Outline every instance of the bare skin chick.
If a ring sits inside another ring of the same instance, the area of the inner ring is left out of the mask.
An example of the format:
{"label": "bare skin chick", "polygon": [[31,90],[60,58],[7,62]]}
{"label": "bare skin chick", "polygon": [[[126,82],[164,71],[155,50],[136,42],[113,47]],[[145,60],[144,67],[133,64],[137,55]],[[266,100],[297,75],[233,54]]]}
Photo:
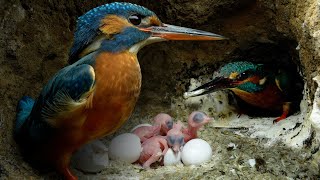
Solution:
{"label": "bare skin chick", "polygon": [[167,139],[168,145],[175,153],[179,152],[181,148],[184,144],[184,135],[182,131],[183,124],[180,121],[175,124],[174,124],[172,129],[168,131],[167,135]]}
{"label": "bare skin chick", "polygon": [[161,126],[159,125],[155,125],[157,126],[141,126],[133,130],[133,133],[139,137],[141,142],[144,142],[148,139],[154,136],[155,136],[159,135]]}
{"label": "bare skin chick", "polygon": [[142,144],[142,151],[140,155],[139,162],[143,167],[145,169],[149,169],[151,164],[153,164],[153,163],[161,160],[162,158],[166,153],[168,149],[168,145],[165,137],[163,136],[156,136],[149,139],[148,139],[143,143]]}
{"label": "bare skin chick", "polygon": [[195,111],[191,113],[188,118],[188,128],[184,128],[182,131],[184,135],[184,139],[185,143],[192,139],[197,138],[197,132],[201,127],[210,122],[210,121],[214,119],[209,117],[203,112],[197,111]]}
{"label": "bare skin chick", "polygon": [[173,124],[173,118],[169,115],[165,113],[160,113],[153,118],[154,125],[159,125],[161,126],[160,131],[160,135],[165,136],[167,135],[167,133],[171,128],[172,130]]}

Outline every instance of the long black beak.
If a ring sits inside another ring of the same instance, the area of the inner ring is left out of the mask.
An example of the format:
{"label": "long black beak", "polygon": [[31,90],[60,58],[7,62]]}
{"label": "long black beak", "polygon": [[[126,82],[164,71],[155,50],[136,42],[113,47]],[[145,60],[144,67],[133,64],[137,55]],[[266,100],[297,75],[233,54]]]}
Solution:
{"label": "long black beak", "polygon": [[184,93],[184,98],[186,98],[198,96],[206,94],[220,90],[230,88],[235,87],[235,83],[233,83],[233,81],[227,78],[222,77],[218,77],[209,82],[204,84],[197,88],[191,91],[187,92]]}
{"label": "long black beak", "polygon": [[168,40],[223,40],[227,39],[226,37],[216,34],[209,32],[183,27],[173,25],[165,24],[163,22],[162,26],[154,26],[147,28],[141,28],[139,29],[146,32],[150,32],[152,33],[152,37],[157,37]]}

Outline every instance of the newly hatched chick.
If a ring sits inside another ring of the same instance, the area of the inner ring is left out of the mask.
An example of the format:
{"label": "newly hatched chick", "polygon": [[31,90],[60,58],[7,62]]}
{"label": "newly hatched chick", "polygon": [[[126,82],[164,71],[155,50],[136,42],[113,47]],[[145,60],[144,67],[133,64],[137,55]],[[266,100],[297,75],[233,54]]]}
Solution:
{"label": "newly hatched chick", "polygon": [[184,128],[182,131],[184,135],[184,139],[185,143],[192,139],[197,138],[197,131],[204,125],[210,122],[210,121],[214,119],[209,117],[203,112],[197,111],[195,111],[191,113],[188,118],[188,128]]}
{"label": "newly hatched chick", "polygon": [[155,136],[151,138],[146,140],[142,145],[142,151],[140,155],[139,162],[141,165],[142,163],[143,168],[146,169],[150,168],[150,165],[157,161],[160,161],[162,156],[164,156],[166,153],[168,149],[168,145],[165,137],[163,136]]}
{"label": "newly hatched chick", "polygon": [[135,129],[134,129],[132,133],[133,133],[139,137],[141,142],[143,142],[150,138],[154,136],[159,135],[161,126],[160,125],[157,125],[153,126],[141,126]]}
{"label": "newly hatched chick", "polygon": [[183,124],[180,121],[175,124],[174,124],[172,129],[168,131],[167,135],[167,139],[168,145],[175,153],[179,152],[181,147],[183,146],[185,142],[184,139],[184,135],[182,131]]}
{"label": "newly hatched chick", "polygon": [[165,113],[160,113],[153,118],[154,125],[159,125],[161,126],[160,131],[160,135],[165,136],[167,135],[167,133],[171,128],[172,130],[173,124],[173,118],[169,115]]}

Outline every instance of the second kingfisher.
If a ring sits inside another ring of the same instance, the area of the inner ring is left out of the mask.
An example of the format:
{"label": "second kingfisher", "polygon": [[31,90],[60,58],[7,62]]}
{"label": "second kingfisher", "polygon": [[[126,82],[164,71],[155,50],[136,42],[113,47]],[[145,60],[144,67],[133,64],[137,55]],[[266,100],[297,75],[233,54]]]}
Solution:
{"label": "second kingfisher", "polygon": [[215,73],[212,81],[208,82],[193,90],[184,94],[185,98],[193,97],[224,89],[229,89],[238,97],[247,103],[262,110],[277,111],[282,111],[282,115],[274,120],[274,123],[284,119],[289,115],[291,102],[289,99],[289,95],[290,87],[292,87],[292,81],[290,76],[285,70],[268,68],[263,64],[257,64],[246,61],[241,61],[237,62],[232,62],[224,65]]}

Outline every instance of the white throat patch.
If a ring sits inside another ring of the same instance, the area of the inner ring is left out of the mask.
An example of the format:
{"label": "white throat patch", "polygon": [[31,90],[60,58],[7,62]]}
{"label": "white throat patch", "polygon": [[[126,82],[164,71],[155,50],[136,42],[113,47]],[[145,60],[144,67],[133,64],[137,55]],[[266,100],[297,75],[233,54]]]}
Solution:
{"label": "white throat patch", "polygon": [[263,77],[265,78],[259,80],[259,85],[264,85],[267,79],[267,77]]}
{"label": "white throat patch", "polygon": [[130,46],[129,52],[136,54],[137,54],[140,49],[147,45],[157,42],[166,41],[165,39],[158,37],[151,37],[147,38],[147,39],[136,44],[131,47]]}

